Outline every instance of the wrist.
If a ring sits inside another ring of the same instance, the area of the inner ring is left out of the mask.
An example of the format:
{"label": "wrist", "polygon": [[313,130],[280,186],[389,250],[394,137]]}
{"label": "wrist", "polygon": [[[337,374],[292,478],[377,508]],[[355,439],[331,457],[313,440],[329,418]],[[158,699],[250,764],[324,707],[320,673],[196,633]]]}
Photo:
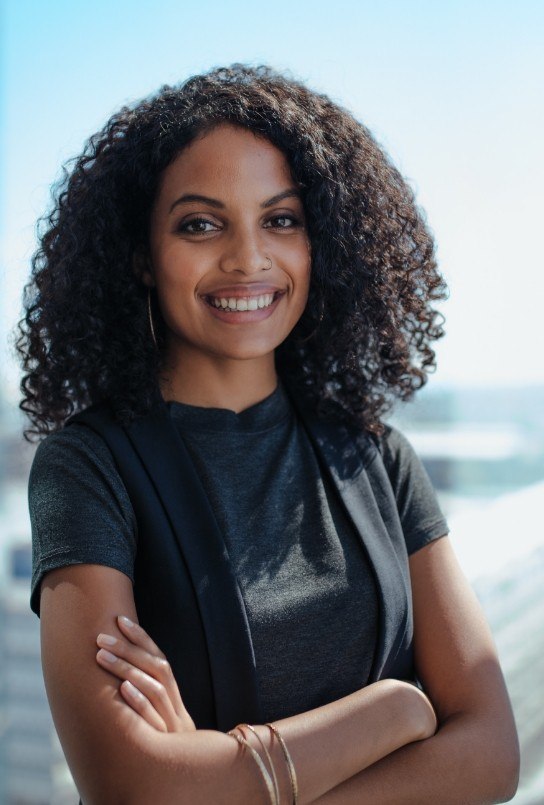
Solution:
{"label": "wrist", "polygon": [[255,750],[258,751],[266,765],[268,765],[259,738],[267,749],[272,762],[278,786],[280,802],[292,802],[292,791],[291,780],[284,755],[279,742],[267,725],[256,724],[258,725],[252,725],[258,737],[246,728],[244,731],[246,739]]}

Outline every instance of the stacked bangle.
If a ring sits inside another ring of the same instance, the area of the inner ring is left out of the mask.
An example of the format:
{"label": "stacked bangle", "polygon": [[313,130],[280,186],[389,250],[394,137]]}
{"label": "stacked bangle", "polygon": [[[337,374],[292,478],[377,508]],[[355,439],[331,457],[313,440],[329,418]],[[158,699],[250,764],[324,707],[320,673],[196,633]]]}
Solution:
{"label": "stacked bangle", "polygon": [[[245,747],[249,750],[259,769],[265,782],[271,805],[280,805],[280,799],[279,788],[273,762],[269,752],[257,732],[252,725],[243,723],[238,725],[227,733],[237,740],[239,744]],[[264,726],[268,726],[272,733],[272,739],[275,734],[280,744],[286,763],[290,777],[293,799],[293,805],[297,805],[298,801],[298,784],[294,765],[284,740],[279,731],[273,724],[268,723]],[[270,767],[271,775],[268,771],[259,753],[250,745],[245,736],[243,729],[245,727],[249,728],[256,736],[264,751]],[[233,730],[240,730],[241,736]]]}
{"label": "stacked bangle", "polygon": [[291,757],[284,740],[277,728],[273,724],[267,723],[266,724],[272,732],[277,737],[283,752],[288,769],[291,783],[293,798],[293,805],[297,805],[298,801],[298,785],[295,768]]}
{"label": "stacked bangle", "polygon": [[228,734],[235,738],[240,744],[249,750],[257,765],[260,770],[267,787],[268,794],[270,798],[271,805],[280,805],[278,798],[277,800],[275,789],[271,778],[259,754],[249,743],[246,738],[239,735],[230,730]]}
{"label": "stacked bangle", "polygon": [[242,727],[247,727],[254,733],[262,747],[267,758],[270,768],[273,781],[274,789],[276,800],[279,805],[280,801],[280,796],[278,784],[273,763],[270,755],[265,745],[260,737],[257,732],[252,725],[248,724],[239,724],[238,727],[243,733]]}

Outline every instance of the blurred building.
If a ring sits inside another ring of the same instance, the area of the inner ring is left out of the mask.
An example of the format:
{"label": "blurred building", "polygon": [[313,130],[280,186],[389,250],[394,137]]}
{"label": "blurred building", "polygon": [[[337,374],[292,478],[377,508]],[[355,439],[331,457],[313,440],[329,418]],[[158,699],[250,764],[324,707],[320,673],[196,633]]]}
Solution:
{"label": "blurred building", "polygon": [[411,403],[397,406],[390,420],[406,434],[425,465],[447,515],[532,485],[544,479],[544,387],[515,389],[423,389]]}
{"label": "blurred building", "polygon": [[450,538],[461,566],[480,600],[493,634],[515,714],[521,746],[521,774],[519,791],[513,801],[518,805],[544,805],[544,575],[544,532],[540,523],[544,500],[544,387],[527,389],[465,389],[425,391],[412,403],[397,408],[391,421],[407,435],[426,467],[450,526]]}
{"label": "blurred building", "polygon": [[29,542],[13,544],[5,554],[7,558],[0,598],[0,804],[5,805],[74,805],[78,797],[55,731],[46,696],[41,667],[39,628],[39,620],[29,608],[29,598],[31,563],[31,547]]}
{"label": "blurred building", "polygon": [[515,715],[521,747],[521,771],[519,791],[513,801],[517,805],[543,805],[544,801],[544,620],[544,537],[539,525],[544,497],[544,481],[525,489],[514,491],[472,511],[464,511],[450,518],[451,538],[459,560],[482,605],[494,637]]}
{"label": "blurred building", "polygon": [[35,447],[22,439],[23,420],[16,408],[7,404],[0,393],[0,805],[75,805],[78,797],[55,730],[46,695],[41,667],[40,644],[40,621],[29,608],[31,569],[31,546],[26,494],[27,479]]}

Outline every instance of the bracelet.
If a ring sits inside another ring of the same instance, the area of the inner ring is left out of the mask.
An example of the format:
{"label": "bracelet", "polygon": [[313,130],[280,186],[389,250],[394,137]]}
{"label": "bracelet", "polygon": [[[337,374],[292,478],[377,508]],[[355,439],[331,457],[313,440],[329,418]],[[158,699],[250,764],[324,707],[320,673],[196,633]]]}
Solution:
{"label": "bracelet", "polygon": [[259,754],[249,743],[245,737],[242,737],[230,730],[228,734],[237,740],[239,744],[247,748],[250,752],[260,770],[266,785],[271,804],[272,805],[280,805],[279,801],[277,800],[274,786],[270,775]]}
{"label": "bracelet", "polygon": [[298,801],[298,786],[295,768],[291,757],[284,740],[279,731],[273,724],[268,723],[264,726],[268,726],[274,735],[276,735],[282,749],[290,775],[293,797],[293,805],[297,805]]}
{"label": "bracelet", "polygon": [[254,733],[262,747],[267,758],[270,768],[273,781],[274,789],[277,803],[280,803],[280,796],[278,783],[272,759],[264,743],[253,726],[249,724],[238,724],[236,728],[239,728],[243,735],[242,727],[247,727]]}

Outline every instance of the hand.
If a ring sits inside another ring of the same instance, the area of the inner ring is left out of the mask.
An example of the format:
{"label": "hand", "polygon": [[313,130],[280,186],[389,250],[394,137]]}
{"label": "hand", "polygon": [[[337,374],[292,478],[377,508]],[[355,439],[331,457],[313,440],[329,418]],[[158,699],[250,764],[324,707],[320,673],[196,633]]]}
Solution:
{"label": "hand", "polygon": [[[126,639],[115,638],[110,635],[100,634],[97,638],[97,644],[102,647],[95,656],[100,666],[123,681],[119,689],[126,702],[153,727],[162,732],[184,732],[197,730],[194,722],[184,706],[177,683],[167,659],[143,628],[137,624],[129,625],[121,616],[117,616],[118,627]],[[108,654],[115,659],[107,660]]]}

